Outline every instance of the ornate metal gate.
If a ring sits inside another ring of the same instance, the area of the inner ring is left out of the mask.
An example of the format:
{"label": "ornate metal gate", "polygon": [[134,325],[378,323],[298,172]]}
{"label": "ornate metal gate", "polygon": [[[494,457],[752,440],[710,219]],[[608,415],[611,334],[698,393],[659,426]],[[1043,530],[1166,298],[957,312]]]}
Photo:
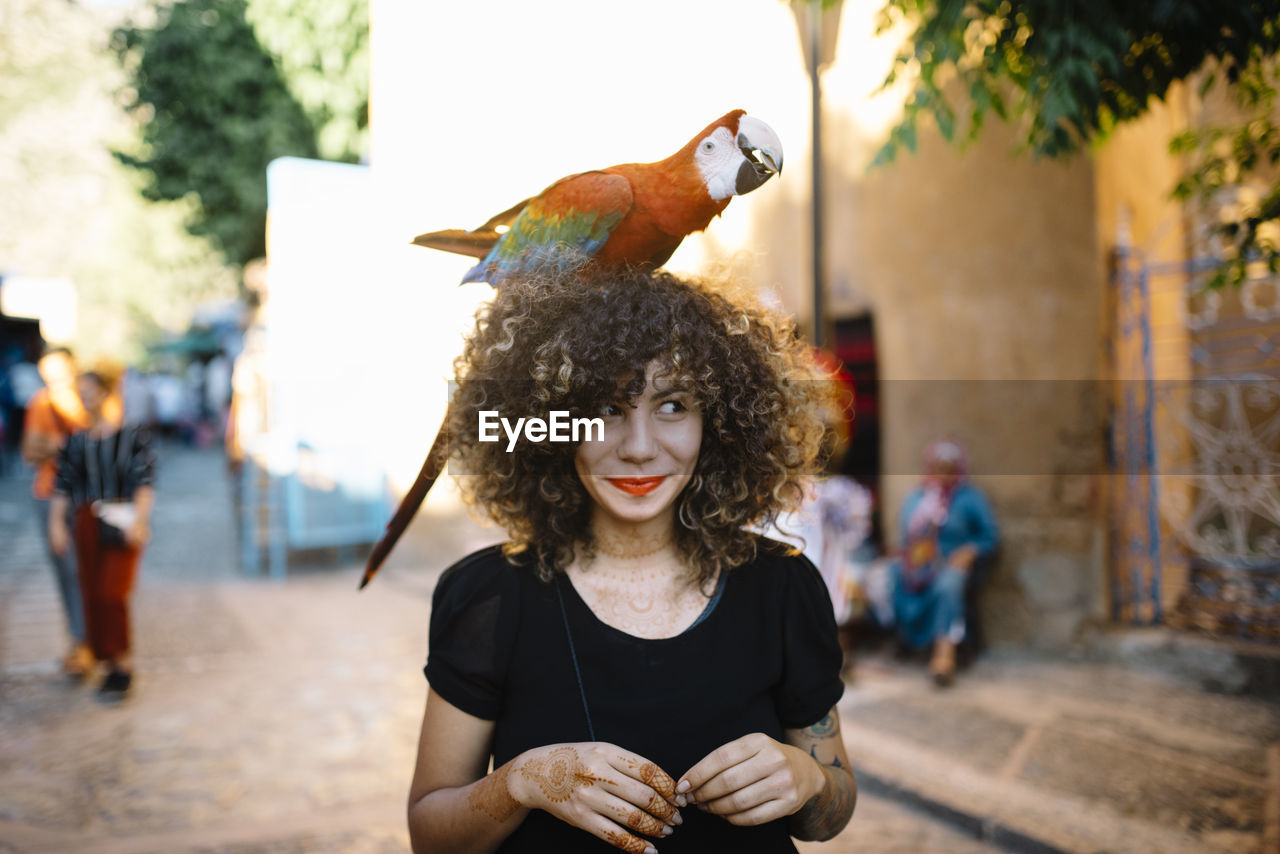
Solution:
{"label": "ornate metal gate", "polygon": [[1137,625],[1165,624],[1226,637],[1280,644],[1280,284],[1273,277],[1251,281],[1238,291],[1205,292],[1202,282],[1216,264],[1211,258],[1172,263],[1152,263],[1123,245],[1116,248],[1110,293],[1113,325],[1109,342],[1112,373],[1110,448],[1110,596],[1113,619]]}

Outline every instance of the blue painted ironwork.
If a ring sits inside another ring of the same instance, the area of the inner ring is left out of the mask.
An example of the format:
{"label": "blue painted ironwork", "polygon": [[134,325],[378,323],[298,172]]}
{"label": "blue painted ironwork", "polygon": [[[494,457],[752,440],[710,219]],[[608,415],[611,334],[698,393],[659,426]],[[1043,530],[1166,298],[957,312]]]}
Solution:
{"label": "blue painted ironwork", "polygon": [[[1108,455],[1115,478],[1110,504],[1111,610],[1113,620],[1138,625],[1166,624],[1236,639],[1280,643],[1280,346],[1280,334],[1275,331],[1280,305],[1259,306],[1248,288],[1225,295],[1202,290],[1204,274],[1218,267],[1214,258],[1197,258],[1178,263],[1151,262],[1124,244],[1116,247],[1110,284],[1113,324],[1107,345],[1116,384],[1111,398]],[[1165,380],[1157,375],[1152,344],[1171,323],[1180,339],[1185,335],[1190,376]],[[1159,289],[1186,298],[1182,319],[1164,320],[1153,333],[1152,281],[1166,276],[1181,287]],[[1238,346],[1250,324],[1259,332],[1245,347]]]}
{"label": "blue painted ironwork", "polygon": [[267,553],[269,577],[283,581],[286,575],[289,550],[335,547],[349,553],[354,546],[373,542],[382,531],[390,511],[389,490],[384,473],[361,463],[352,455],[329,451],[318,455],[327,465],[327,477],[321,482],[293,468],[281,474],[273,473],[269,466],[259,464],[251,457],[245,460],[241,473],[242,569],[250,575],[262,574],[262,551]]}
{"label": "blue painted ironwork", "polygon": [[382,532],[391,509],[388,502],[389,489],[385,475],[379,469],[360,459],[360,455],[350,449],[319,448],[300,442],[299,451],[315,458],[324,470],[311,475],[296,470],[283,477],[284,506],[288,543],[291,548],[346,547],[374,542]]}
{"label": "blue painted ironwork", "polygon": [[1155,382],[1151,324],[1150,271],[1144,266],[1137,275],[1142,311],[1140,324],[1142,361],[1145,391],[1145,400],[1143,410],[1145,479],[1147,488],[1147,520],[1148,552],[1150,560],[1149,583],[1149,601],[1151,608],[1151,623],[1159,623],[1163,620],[1160,594],[1162,567],[1162,549],[1159,514],[1159,480],[1157,476],[1157,451],[1155,425]]}
{"label": "blue painted ironwork", "polygon": [[280,479],[272,475],[269,468],[257,464],[253,458],[247,456],[243,461],[240,474],[241,563],[243,571],[251,575],[260,575],[262,571],[262,552],[266,550],[268,575],[272,580],[283,581],[287,572],[287,557],[286,534],[281,523],[281,490]]}
{"label": "blue painted ironwork", "polygon": [[1156,392],[1152,348],[1150,285],[1151,270],[1124,245],[1115,250],[1112,283],[1116,312],[1116,334],[1109,344],[1118,384],[1114,397],[1111,437],[1114,471],[1123,477],[1119,494],[1113,497],[1111,537],[1112,573],[1112,619],[1142,626],[1162,621],[1160,600],[1163,545],[1159,517],[1159,480],[1155,477],[1157,456],[1155,421]]}

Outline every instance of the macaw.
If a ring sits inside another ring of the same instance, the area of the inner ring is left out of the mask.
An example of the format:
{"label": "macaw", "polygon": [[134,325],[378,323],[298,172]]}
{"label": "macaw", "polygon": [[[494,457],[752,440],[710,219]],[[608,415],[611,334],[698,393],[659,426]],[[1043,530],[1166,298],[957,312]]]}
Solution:
{"label": "macaw", "polygon": [[[623,164],[564,177],[536,195],[509,208],[471,231],[453,229],[418,235],[412,243],[481,259],[462,279],[463,283],[485,281],[497,288],[510,278],[559,272],[583,266],[605,268],[628,265],[655,269],[667,261],[687,235],[704,230],[726,207],[733,196],[752,192],[783,168],[781,141],[769,125],[737,108],[713,122],[672,155],[657,162]],[[425,498],[447,461],[447,442],[443,427],[437,434],[421,470],[368,559],[360,587],[367,585]]]}
{"label": "macaw", "polygon": [[726,208],[732,196],[751,192],[781,170],[783,158],[780,140],[770,126],[738,109],[714,121],[669,158],[651,163],[619,165],[564,177],[534,197],[526,199],[469,232],[455,229],[422,234],[413,243],[482,259],[462,278],[464,283],[486,281],[496,287],[514,276],[553,272],[586,263],[602,266],[626,265],[657,268],[667,261],[686,235],[703,230]]}

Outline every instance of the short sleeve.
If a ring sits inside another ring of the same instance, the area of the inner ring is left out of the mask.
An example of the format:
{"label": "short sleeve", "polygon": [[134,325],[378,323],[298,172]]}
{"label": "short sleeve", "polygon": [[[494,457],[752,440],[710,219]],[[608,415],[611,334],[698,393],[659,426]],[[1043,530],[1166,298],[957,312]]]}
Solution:
{"label": "short sleeve", "polygon": [[69,496],[73,495],[77,472],[76,463],[77,449],[82,452],[78,455],[82,457],[83,434],[73,434],[58,452],[55,478],[54,491]]}
{"label": "short sleeve", "polygon": [[506,561],[497,546],[474,554],[453,565],[442,574],[434,592],[429,632],[428,660],[424,672],[431,686],[442,698],[468,714],[488,720],[496,720],[501,709],[506,672],[518,622],[520,586],[517,568]]}
{"label": "short sleeve", "polygon": [[134,433],[130,476],[136,488],[155,485],[155,457],[151,447],[150,436],[146,430],[138,429]]}
{"label": "short sleeve", "polygon": [[783,727],[797,730],[821,720],[843,695],[844,685],[840,675],[843,660],[832,603],[823,579],[812,563],[802,556],[780,558],[780,570],[783,575],[783,675],[775,693],[775,704]]}

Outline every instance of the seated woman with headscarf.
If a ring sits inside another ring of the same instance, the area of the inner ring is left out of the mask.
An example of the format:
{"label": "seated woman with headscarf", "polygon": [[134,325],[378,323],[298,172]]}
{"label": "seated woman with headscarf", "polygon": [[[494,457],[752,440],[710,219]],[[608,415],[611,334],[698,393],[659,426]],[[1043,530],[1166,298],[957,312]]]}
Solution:
{"label": "seated woman with headscarf", "polygon": [[998,543],[998,529],[989,503],[984,494],[968,481],[966,455],[956,441],[934,441],[924,453],[925,481],[905,499],[900,516],[902,555],[893,565],[893,609],[899,636],[908,647],[918,649],[933,646],[929,670],[938,686],[948,686],[954,679],[957,645],[966,637],[965,591],[974,574],[994,552]]}

